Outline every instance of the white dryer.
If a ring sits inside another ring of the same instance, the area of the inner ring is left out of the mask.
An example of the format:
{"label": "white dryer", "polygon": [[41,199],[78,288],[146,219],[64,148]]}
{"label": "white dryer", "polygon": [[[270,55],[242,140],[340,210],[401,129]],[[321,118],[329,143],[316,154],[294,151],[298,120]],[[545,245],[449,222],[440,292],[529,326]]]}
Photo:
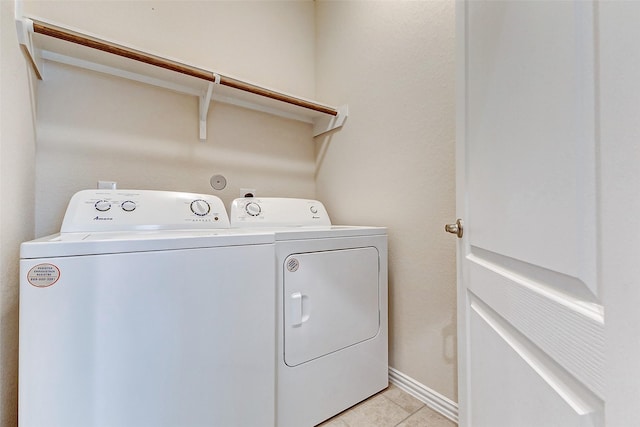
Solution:
{"label": "white dryer", "polygon": [[277,357],[277,427],[308,427],[316,425],[387,387],[388,378],[387,229],[379,227],[332,226],[324,206],[316,200],[268,198],[235,199],[231,208],[231,228],[272,230],[276,243],[276,272],[278,323]]}
{"label": "white dryer", "polygon": [[217,197],[197,194],[132,190],[88,190],[77,193],[69,203],[61,233],[21,244],[19,384],[19,427],[137,427],[190,426],[261,427],[275,425],[275,344],[274,239],[271,233],[231,233],[224,205]]}

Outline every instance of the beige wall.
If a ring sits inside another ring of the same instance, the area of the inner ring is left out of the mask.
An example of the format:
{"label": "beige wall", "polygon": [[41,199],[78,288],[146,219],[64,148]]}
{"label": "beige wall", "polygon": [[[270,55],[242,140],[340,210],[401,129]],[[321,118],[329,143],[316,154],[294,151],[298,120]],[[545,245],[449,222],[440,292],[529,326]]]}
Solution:
{"label": "beige wall", "polygon": [[18,316],[19,264],[19,244],[23,241],[32,239],[34,235],[34,162],[35,140],[31,106],[30,71],[26,66],[17,42],[14,21],[14,2],[2,0],[0,4],[0,156],[0,426],[5,427],[15,426],[17,418]]}
{"label": "beige wall", "polygon": [[211,70],[304,97],[314,97],[315,76],[314,71],[314,3],[306,0],[224,0],[206,1],[194,0],[24,0],[25,15],[39,17],[114,41]]}
{"label": "beige wall", "polygon": [[383,225],[389,227],[390,307],[390,366],[444,395],[456,401],[455,305],[456,299],[455,238],[444,233],[442,225],[455,219],[454,183],[454,140],[455,136],[454,85],[454,1],[395,1],[391,2],[317,1],[317,98],[349,104],[350,115],[343,129],[317,142],[317,197],[324,201],[335,223]]}
{"label": "beige wall", "polygon": [[[117,181],[119,188],[162,189],[210,193],[220,196],[227,205],[240,194],[240,188],[255,188],[260,196],[315,197],[314,144],[309,124],[214,102],[208,116],[208,141],[200,142],[198,138],[198,98],[67,66],[45,63],[45,80],[39,85],[36,214],[36,234],[40,236],[58,231],[67,201],[74,192],[84,188],[94,188],[97,180]],[[169,2],[165,1],[30,1],[25,4],[26,13],[188,63],[235,76],[299,96],[313,97],[315,89],[314,62],[314,8],[312,2],[264,1]],[[215,173],[223,173],[229,184],[224,191],[214,191],[208,181]]]}
{"label": "beige wall", "polygon": [[[260,196],[276,195],[311,198],[315,196],[313,148],[311,125],[223,104],[214,104],[208,119],[208,140],[202,143],[198,138],[198,111],[196,98],[148,86],[55,64],[48,64],[44,71],[49,80],[39,87],[38,117],[36,233],[39,237],[59,230],[67,203],[72,194],[83,188],[95,188],[97,179],[116,181],[119,188],[136,188],[184,191],[214,194],[222,198],[226,205],[240,195],[240,188],[255,188]],[[209,182],[211,175],[221,172],[227,179],[227,189],[220,191],[213,190]]]}

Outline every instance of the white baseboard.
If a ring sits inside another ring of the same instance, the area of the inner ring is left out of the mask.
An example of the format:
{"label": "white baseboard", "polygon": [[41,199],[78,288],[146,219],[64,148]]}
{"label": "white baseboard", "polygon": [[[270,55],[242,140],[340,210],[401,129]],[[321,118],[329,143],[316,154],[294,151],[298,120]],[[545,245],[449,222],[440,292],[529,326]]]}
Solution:
{"label": "white baseboard", "polygon": [[458,423],[458,407],[457,403],[440,394],[410,377],[389,366],[389,381],[396,386],[424,403],[429,407],[451,420]]}

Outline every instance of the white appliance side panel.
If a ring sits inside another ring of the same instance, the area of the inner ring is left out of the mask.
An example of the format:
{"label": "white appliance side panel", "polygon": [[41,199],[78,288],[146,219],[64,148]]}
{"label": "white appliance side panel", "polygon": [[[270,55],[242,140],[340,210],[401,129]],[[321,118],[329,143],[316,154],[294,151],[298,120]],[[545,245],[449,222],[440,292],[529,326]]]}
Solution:
{"label": "white appliance side panel", "polygon": [[375,246],[362,248],[293,254],[284,260],[283,270],[284,278],[284,327],[285,363],[289,366],[296,366],[374,337],[378,334],[380,327],[379,304],[379,254]]}
{"label": "white appliance side panel", "polygon": [[[20,427],[92,427],[247,426],[274,426],[275,352],[275,274],[273,245],[252,245],[243,247],[213,248],[28,260],[21,260],[19,403]],[[27,273],[37,264],[52,264],[59,270],[59,279],[48,287],[35,287],[27,282]],[[246,411],[246,402],[251,402],[251,411]]]}

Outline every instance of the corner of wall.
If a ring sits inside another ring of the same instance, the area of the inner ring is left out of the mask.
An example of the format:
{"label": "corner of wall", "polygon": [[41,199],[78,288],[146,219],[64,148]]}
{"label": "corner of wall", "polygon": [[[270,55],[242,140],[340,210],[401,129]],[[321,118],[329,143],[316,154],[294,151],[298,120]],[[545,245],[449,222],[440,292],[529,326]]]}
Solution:
{"label": "corner of wall", "polygon": [[35,192],[34,187],[35,137],[31,82],[29,77],[30,69],[27,65],[18,45],[14,22],[16,7],[20,7],[20,2],[2,1],[0,5],[1,36],[0,53],[2,68],[0,75],[0,199],[11,203],[0,203],[0,427],[13,427],[17,425],[18,344],[19,248],[20,242],[34,238],[34,208]]}
{"label": "corner of wall", "polygon": [[329,211],[333,222],[339,224],[387,226],[389,232],[389,264],[390,362],[392,366],[451,399],[456,399],[456,361],[455,336],[456,289],[455,242],[442,232],[442,225],[455,216],[455,7],[451,0],[434,0],[426,2],[352,2],[316,1],[316,90],[318,100],[328,99],[333,105],[349,104],[350,116],[342,128],[316,141],[316,192]]}

